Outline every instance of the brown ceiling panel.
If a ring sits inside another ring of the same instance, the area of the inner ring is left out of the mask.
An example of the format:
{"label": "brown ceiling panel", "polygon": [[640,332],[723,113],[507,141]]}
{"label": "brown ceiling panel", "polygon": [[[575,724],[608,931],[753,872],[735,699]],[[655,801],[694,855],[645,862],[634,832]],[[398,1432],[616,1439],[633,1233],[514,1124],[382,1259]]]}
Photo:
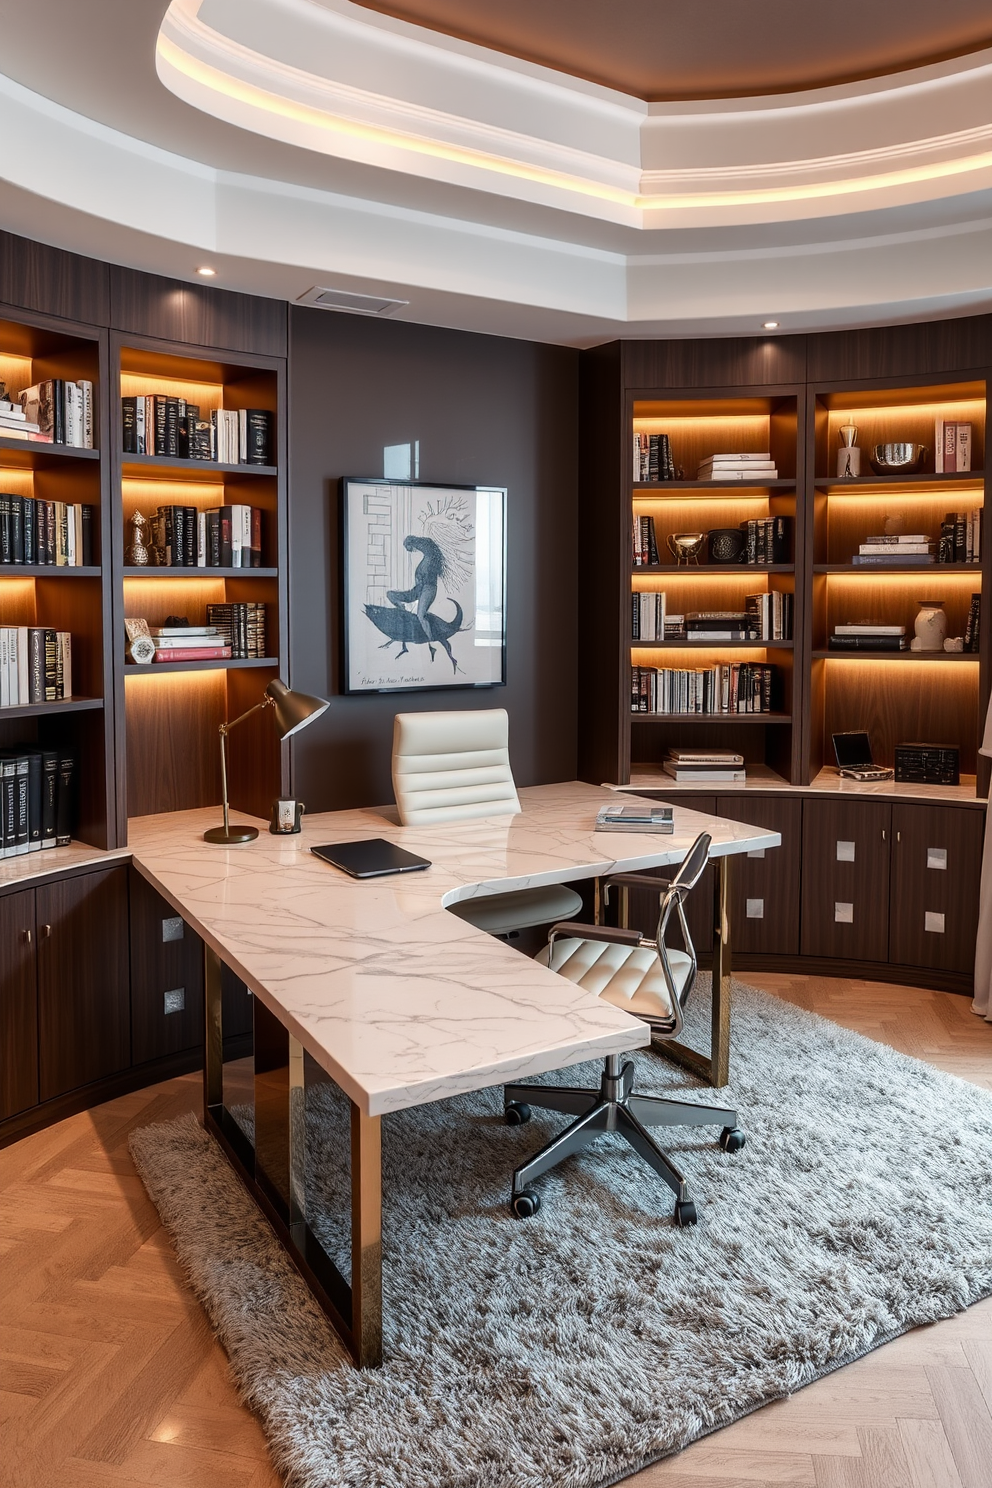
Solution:
{"label": "brown ceiling panel", "polygon": [[497,0],[357,0],[367,8],[611,87],[648,101],[748,95],[812,88],[901,70],[992,45],[992,0],[833,0],[828,6],[808,0]]}

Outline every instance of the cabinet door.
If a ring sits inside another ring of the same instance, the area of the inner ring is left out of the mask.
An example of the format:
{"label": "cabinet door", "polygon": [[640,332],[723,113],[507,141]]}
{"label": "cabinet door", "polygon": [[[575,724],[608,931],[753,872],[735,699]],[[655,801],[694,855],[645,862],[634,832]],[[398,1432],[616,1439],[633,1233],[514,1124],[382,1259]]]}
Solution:
{"label": "cabinet door", "polygon": [[0,1120],[9,1117],[38,1104],[38,1041],[35,933],[35,890],[25,890],[0,898],[0,1049]]}
{"label": "cabinet door", "polygon": [[801,950],[804,955],[861,961],[884,961],[888,959],[888,923],[891,805],[863,799],[806,799],[803,804],[803,832]]}
{"label": "cabinet door", "polygon": [[130,953],[131,1041],[132,1063],[139,1064],[203,1044],[203,943],[136,869],[130,869]]}
{"label": "cabinet door", "polygon": [[62,880],[37,889],[39,1052],[40,1097],[43,1101],[128,1067],[130,1060],[127,867],[122,866]]}
{"label": "cabinet door", "polygon": [[802,821],[802,802],[797,799],[752,798],[738,795],[717,798],[717,815],[781,833],[782,846],[735,856],[731,864],[730,937],[732,952],[795,955],[799,950],[800,888]]}
{"label": "cabinet door", "polygon": [[968,972],[973,969],[978,918],[978,901],[984,816],[979,810],[914,804],[893,805],[892,878],[890,900],[890,960],[896,964]]}
{"label": "cabinet door", "polygon": [[[714,872],[708,865],[699,882],[686,902],[686,917],[698,956],[702,958],[712,953],[715,920],[714,899]],[[659,896],[646,889],[630,889],[629,894],[629,925],[649,937],[654,937],[657,927],[659,911]],[[710,816],[716,815],[716,796],[687,796],[680,791],[667,798],[675,805]],[[675,871],[674,864],[648,871],[648,875],[669,879]],[[616,923],[616,916],[611,906],[609,917],[611,923]]]}

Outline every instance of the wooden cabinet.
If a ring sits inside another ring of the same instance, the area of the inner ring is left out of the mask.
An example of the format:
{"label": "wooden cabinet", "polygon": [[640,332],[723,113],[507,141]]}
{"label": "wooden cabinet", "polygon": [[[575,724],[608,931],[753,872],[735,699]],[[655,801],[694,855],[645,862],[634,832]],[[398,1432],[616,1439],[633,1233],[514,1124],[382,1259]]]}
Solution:
{"label": "wooden cabinet", "polygon": [[35,890],[28,889],[0,898],[0,1121],[31,1107],[38,1102],[38,1043],[35,932]]}
{"label": "wooden cabinet", "polygon": [[888,959],[891,804],[862,799],[804,800],[803,807],[801,954],[844,961],[884,962]]}
{"label": "wooden cabinet", "polygon": [[130,936],[131,1056],[133,1064],[140,1064],[203,1044],[203,943],[136,869],[130,868]]}
{"label": "wooden cabinet", "polygon": [[120,866],[44,884],[36,889],[39,1094],[43,1102],[126,1068],[130,1063],[129,973],[128,960],[128,868]]}
{"label": "wooden cabinet", "polygon": [[798,799],[752,798],[739,795],[717,798],[716,815],[779,832],[783,840],[780,847],[752,852],[734,859],[731,868],[730,924],[732,954],[797,955],[799,950],[800,880],[802,849],[802,801]]}
{"label": "wooden cabinet", "polygon": [[892,825],[889,960],[900,965],[968,972],[973,968],[978,918],[978,897],[982,855],[983,817],[978,811],[913,803],[892,806]]}

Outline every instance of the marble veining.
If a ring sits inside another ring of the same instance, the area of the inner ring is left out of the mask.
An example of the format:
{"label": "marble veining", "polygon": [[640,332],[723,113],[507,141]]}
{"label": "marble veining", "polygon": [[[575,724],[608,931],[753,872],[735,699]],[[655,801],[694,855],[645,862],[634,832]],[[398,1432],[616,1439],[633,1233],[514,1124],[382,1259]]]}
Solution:
{"label": "marble veining", "polygon": [[[201,832],[216,821],[216,809],[133,819],[128,832],[135,865],[281,1020],[365,1113],[376,1115],[644,1045],[650,1040],[646,1026],[445,911],[445,906],[481,895],[679,862],[701,829],[713,834],[713,856],[779,846],[778,833],[703,815],[677,806],[673,835],[594,833],[595,812],[612,798],[608,790],[574,782],[521,790],[518,816],[401,829],[385,812],[367,809],[305,817],[302,834],[283,838],[263,830],[257,841],[229,850],[205,844]],[[356,882],[313,856],[310,846],[382,835],[431,860],[428,871]]]}

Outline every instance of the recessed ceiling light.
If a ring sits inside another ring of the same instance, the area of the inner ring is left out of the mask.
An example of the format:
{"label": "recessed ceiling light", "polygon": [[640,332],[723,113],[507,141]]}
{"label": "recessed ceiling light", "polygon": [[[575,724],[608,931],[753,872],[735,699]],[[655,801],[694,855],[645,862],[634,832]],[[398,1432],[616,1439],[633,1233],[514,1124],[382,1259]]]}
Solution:
{"label": "recessed ceiling light", "polygon": [[196,269],[197,274],[203,277],[213,277],[217,274],[214,268],[207,266],[201,266]]}
{"label": "recessed ceiling light", "polygon": [[770,320],[763,323],[763,328],[767,330],[777,329],[779,326],[779,322],[774,320]]}

